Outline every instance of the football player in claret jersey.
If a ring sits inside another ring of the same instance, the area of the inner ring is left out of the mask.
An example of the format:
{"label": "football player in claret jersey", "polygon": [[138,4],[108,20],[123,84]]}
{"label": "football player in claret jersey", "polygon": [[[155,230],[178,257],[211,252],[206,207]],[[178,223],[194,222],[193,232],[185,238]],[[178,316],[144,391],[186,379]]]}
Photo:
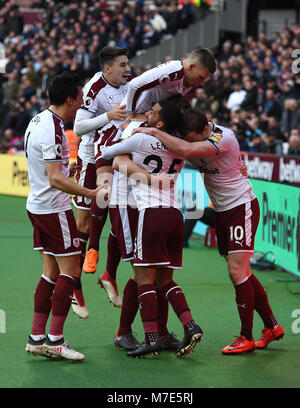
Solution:
{"label": "football player in claret jersey", "polygon": [[[123,261],[131,261],[135,258],[133,257],[134,235],[131,230],[134,231],[138,216],[135,201],[131,191],[131,186],[126,176],[115,170],[109,205],[112,228],[111,234],[117,235],[119,242],[119,247],[123,248],[122,253],[122,257]],[[135,274],[133,274],[124,287],[122,305],[119,326],[114,340],[114,344],[117,348],[128,351],[138,348],[139,344],[132,332],[132,325],[138,310],[138,289]],[[176,351],[180,342],[171,332],[170,334],[167,327],[168,313],[168,301],[159,287],[156,287],[157,298],[159,314],[159,331],[161,339],[161,345],[164,350],[171,351]],[[148,120],[144,120],[144,123],[133,121],[126,127],[128,120],[119,125],[119,131],[123,140],[129,136],[133,127],[148,126]],[[181,111],[185,111],[191,108],[190,104],[180,93],[167,98],[177,105]],[[96,168],[98,161],[109,162],[103,158],[100,148],[96,158]],[[113,290],[107,290],[113,303],[116,297]],[[114,142],[118,140],[117,136],[107,140],[106,145]],[[131,161],[130,166],[135,168],[138,174],[141,169]],[[152,116],[150,111],[145,114],[148,119]],[[137,103],[143,104],[142,97]],[[123,133],[120,132],[123,127],[125,129]]]}
{"label": "football player in claret jersey", "polygon": [[[202,330],[195,323],[182,290],[173,280],[173,270],[182,268],[183,226],[183,218],[174,196],[174,184],[167,183],[169,188],[162,189],[157,182],[151,183],[155,178],[150,174],[158,174],[165,171],[169,174],[179,173],[184,163],[184,157],[172,153],[154,137],[144,135],[144,127],[139,127],[134,136],[122,142],[109,147],[102,148],[102,154],[104,158],[109,159],[116,155],[131,154],[134,164],[144,168],[150,182],[139,182],[133,185],[132,190],[139,213],[136,229],[135,248],[133,265],[135,270],[138,289],[138,301],[145,334],[145,341],[134,350],[127,352],[128,356],[135,357],[141,357],[150,353],[160,353],[164,348],[164,336],[160,335],[158,320],[163,317],[159,315],[156,286],[160,289],[162,295],[168,299],[184,328],[184,338],[177,351],[179,357],[192,352],[203,335]],[[152,110],[147,114],[147,125],[173,132],[181,126],[182,120],[180,109],[175,105],[165,100],[154,106]],[[119,155],[114,161],[114,167],[121,172],[123,160]],[[130,170],[130,175],[134,177]]]}
{"label": "football player in claret jersey", "polygon": [[192,51],[187,57],[182,60],[175,60],[164,63],[147,71],[135,78],[130,82],[126,99],[126,108],[129,113],[143,113],[150,110],[156,102],[168,99],[171,96],[177,94],[185,95],[194,87],[200,86],[207,81],[216,70],[216,62],[212,52],[208,49],[204,48],[200,48]]}
{"label": "football player in claret jersey", "polygon": [[[156,102],[166,99],[170,96],[180,93],[185,94],[193,87],[204,83],[216,69],[216,64],[213,55],[210,50],[202,48],[193,51],[183,62],[179,61],[173,61],[159,66],[146,72],[134,80],[133,86],[130,85],[133,80],[129,82],[128,94],[125,99],[127,111],[135,113],[129,117],[137,120],[137,113],[143,114],[151,109]],[[120,124],[113,121],[104,127],[95,138],[95,156],[97,173],[108,174],[107,170],[109,165],[101,156],[101,152],[100,147],[111,134],[110,132],[117,132]],[[109,270],[98,279],[106,289],[109,295],[110,300],[116,305],[120,307],[121,300],[118,294],[116,281],[115,279],[116,273],[112,274]],[[96,244],[88,250],[83,270],[95,271],[98,254]],[[113,235],[110,233],[108,244],[108,253],[115,252],[113,246],[109,243],[113,241]],[[97,227],[98,233],[100,237],[100,228]],[[100,183],[103,178],[99,177]],[[90,230],[94,230],[91,225]],[[115,266],[119,263],[114,262]]]}
{"label": "football player in claret jersey", "polygon": [[[191,112],[186,114],[185,140],[181,140],[158,130],[157,128],[145,128],[145,133],[156,136],[168,149],[174,153],[180,154],[189,159],[204,175],[204,183],[213,205],[215,212],[215,221],[219,253],[227,258],[229,276],[234,286],[238,311],[241,322],[240,336],[231,344],[222,349],[222,353],[227,355],[236,354],[252,351],[256,348],[265,348],[271,341],[281,339],[284,334],[284,330],[278,323],[269,304],[268,298],[265,290],[252,272],[249,263],[250,257],[254,250],[254,239],[259,220],[259,205],[249,180],[241,174],[241,159],[239,146],[233,131],[223,126],[217,126],[212,122],[208,122],[206,116],[200,112]],[[264,323],[264,327],[260,338],[256,343],[252,335],[254,310],[256,310]]]}
{"label": "football player in claret jersey", "polygon": [[[78,170],[76,176],[77,184],[93,188],[97,185],[97,181],[94,154],[94,139],[96,130],[100,129],[112,120],[124,120],[127,114],[124,105],[119,105],[126,94],[130,77],[130,69],[128,65],[128,49],[122,47],[106,46],[98,53],[99,61],[102,71],[97,72],[87,83],[84,88],[83,104],[76,114],[74,125],[74,130],[77,136],[81,136],[78,154]],[[72,200],[77,210],[77,225],[80,235],[83,270],[87,273],[94,273],[96,269],[98,260],[99,241],[102,230],[107,218],[107,208],[99,208],[96,202],[83,197],[77,196]],[[80,283],[75,290],[72,305],[74,312],[83,318],[88,318],[88,311],[84,299]],[[113,275],[120,259],[120,255],[114,242],[114,237],[110,236],[108,242],[108,256],[114,259],[108,259],[108,264],[112,268],[109,272]],[[87,255],[85,254],[88,238],[89,244]],[[106,168],[105,173],[112,171]],[[101,178],[98,185],[102,184]]]}
{"label": "football player in claret jersey", "polygon": [[[43,264],[43,273],[34,294],[34,309],[32,331],[26,346],[26,353],[58,359],[67,359],[79,361],[85,358],[83,354],[74,350],[64,340],[63,331],[64,325],[71,303],[73,290],[81,275],[80,260],[81,249],[76,223],[70,204],[70,194],[86,197],[91,200],[95,199],[100,188],[96,189],[89,189],[74,182],[70,178],[68,141],[64,131],[64,121],[74,119],[77,110],[82,103],[82,84],[78,75],[74,73],[65,73],[54,78],[49,87],[49,96],[50,104],[49,108],[35,116],[30,122],[25,133],[25,148],[30,186],[30,191],[26,205],[29,218],[33,226],[34,232],[33,237],[35,250],[40,251]],[[49,332],[46,338],[45,329],[51,311],[52,315]]]}

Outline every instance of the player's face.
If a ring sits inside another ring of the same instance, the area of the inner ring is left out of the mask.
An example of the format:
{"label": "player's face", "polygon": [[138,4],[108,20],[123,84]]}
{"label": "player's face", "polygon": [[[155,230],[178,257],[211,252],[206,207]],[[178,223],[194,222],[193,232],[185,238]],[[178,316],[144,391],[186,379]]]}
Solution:
{"label": "player's face", "polygon": [[184,81],[184,85],[187,87],[194,87],[203,85],[204,83],[210,79],[211,75],[210,71],[206,68],[201,65],[196,64],[194,63],[190,63],[185,72]]}
{"label": "player's face", "polygon": [[119,56],[117,57],[116,57],[112,65],[107,68],[108,69],[109,81],[112,85],[118,87],[118,86],[126,84],[128,80],[128,77],[130,73],[130,68],[128,64],[128,60],[127,56]]}
{"label": "player's face", "polygon": [[69,105],[69,112],[68,110],[69,116],[68,120],[73,120],[75,117],[77,110],[82,106],[83,102],[83,92],[81,88],[79,86],[77,95],[75,99],[69,98],[68,97]]}
{"label": "player's face", "polygon": [[147,127],[156,127],[157,123],[161,120],[159,113],[159,112],[161,109],[160,105],[158,103],[156,104],[155,104],[151,110],[145,113],[145,115],[147,119],[146,123]]}

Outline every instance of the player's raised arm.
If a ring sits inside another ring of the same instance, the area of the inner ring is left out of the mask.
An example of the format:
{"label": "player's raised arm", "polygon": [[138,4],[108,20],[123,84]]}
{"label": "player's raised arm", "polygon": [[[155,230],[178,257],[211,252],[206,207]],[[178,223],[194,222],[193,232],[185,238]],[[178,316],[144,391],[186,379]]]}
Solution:
{"label": "player's raised arm", "polygon": [[79,137],[102,127],[112,120],[123,120],[126,118],[127,114],[124,103],[122,106],[119,102],[109,111],[94,117],[91,112],[80,108],[77,112],[74,124],[74,130],[75,134]]}

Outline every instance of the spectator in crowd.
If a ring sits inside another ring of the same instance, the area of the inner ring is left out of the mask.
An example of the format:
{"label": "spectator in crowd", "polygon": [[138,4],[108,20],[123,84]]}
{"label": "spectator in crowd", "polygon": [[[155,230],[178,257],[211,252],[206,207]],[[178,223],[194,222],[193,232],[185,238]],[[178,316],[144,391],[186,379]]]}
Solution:
{"label": "spectator in crowd", "polygon": [[240,109],[241,105],[244,100],[246,95],[246,90],[242,89],[242,85],[240,81],[238,80],[237,79],[233,86],[233,92],[230,93],[227,103],[227,109],[235,111]]}
{"label": "spectator in crowd", "polygon": [[284,108],[282,113],[281,126],[281,130],[284,134],[286,138],[287,138],[292,129],[300,129],[300,108],[299,103],[300,102],[295,99],[286,99],[284,103]]}
{"label": "spectator in crowd", "polygon": [[283,153],[283,148],[282,143],[281,141],[277,139],[277,135],[276,132],[271,130],[266,134],[263,135],[263,139],[265,144],[264,152],[269,154],[280,155]]}
{"label": "spectator in crowd", "polygon": [[197,88],[195,92],[195,96],[191,101],[191,106],[197,110],[203,111],[205,112],[209,110],[210,110],[211,102],[208,97],[204,89],[205,88]]}
{"label": "spectator in crowd", "polygon": [[[130,50],[130,58],[159,42],[162,37],[176,34],[179,29],[183,29],[196,20],[195,7],[190,0],[154,0],[155,7],[150,7],[143,0],[130,3],[126,0],[118,1],[113,10],[106,1],[83,1],[73,0],[69,2],[36,0],[27,2],[29,7],[45,8],[45,13],[39,15],[32,24],[23,24],[19,4],[16,0],[0,1],[0,38],[4,44],[7,61],[5,74],[0,76],[0,138],[6,129],[11,129],[19,135],[27,119],[32,117],[33,112],[44,109],[48,105],[47,86],[54,76],[71,69],[76,71],[87,81],[98,68],[97,61],[98,51],[108,44],[125,44]],[[263,33],[258,34],[257,39],[249,36],[243,43],[225,39],[214,51],[218,67],[211,80],[204,85],[202,90],[196,91],[188,95],[193,104],[206,111],[208,117],[218,123],[229,123],[237,131],[240,143],[251,151],[264,150],[268,145],[268,150],[274,151],[272,137],[279,143],[287,142],[292,129],[300,129],[300,74],[293,71],[292,67],[295,60],[292,56],[292,50],[300,48],[300,26],[296,24],[283,32],[272,34],[269,38]],[[133,68],[132,72],[137,75],[154,66],[156,62],[151,65]],[[249,123],[253,118],[257,118],[255,130]],[[207,97],[206,104],[203,100],[204,90]],[[268,143],[267,135],[268,131],[272,133]],[[24,111],[29,112],[26,120]]]}
{"label": "spectator in crowd", "polygon": [[241,104],[240,105],[241,109],[243,109],[249,111],[256,111],[257,109],[257,89],[256,82],[250,78],[246,77],[244,82],[244,86],[245,92],[246,90],[245,96]]}
{"label": "spectator in crowd", "polygon": [[291,132],[288,142],[289,143],[287,153],[288,156],[296,156],[300,157],[300,133],[298,129],[293,129]]}
{"label": "spectator in crowd", "polygon": [[273,116],[279,119],[280,121],[282,110],[282,109],[277,99],[273,89],[272,88],[268,88],[267,90],[266,88],[265,96],[262,104],[259,108],[260,113],[261,112],[262,116],[266,118],[267,117]]}
{"label": "spectator in crowd", "polygon": [[151,13],[150,23],[154,30],[161,35],[166,32],[167,26],[167,24],[163,16],[157,8],[156,7],[153,9],[153,13]]}
{"label": "spectator in crowd", "polygon": [[15,153],[20,150],[23,150],[24,144],[24,138],[16,135],[13,129],[7,128],[3,133],[3,139],[1,139],[0,146],[0,152],[3,153],[7,153],[12,152],[10,153]]}
{"label": "spectator in crowd", "polygon": [[246,119],[247,126],[246,133],[247,137],[251,140],[252,140],[257,137],[260,138],[261,138],[263,132],[261,124],[259,120],[258,115],[254,114],[253,115]]}
{"label": "spectator in crowd", "polygon": [[266,151],[266,145],[263,139],[263,137],[257,134],[255,134],[251,139],[250,144],[249,142],[250,152],[257,153],[265,153]]}
{"label": "spectator in crowd", "polygon": [[157,44],[159,39],[159,38],[156,32],[150,23],[146,23],[144,26],[144,31],[142,39],[142,44],[144,49],[146,49]]}
{"label": "spectator in crowd", "polygon": [[8,102],[12,103],[16,103],[18,100],[20,92],[20,86],[18,80],[18,73],[17,71],[13,71],[7,75],[7,81],[4,85],[4,93],[3,91],[4,99],[4,103],[8,103]]}
{"label": "spectator in crowd", "polygon": [[180,16],[180,21],[179,26],[184,29],[194,22],[195,18],[195,12],[194,7],[190,0],[183,0],[182,2],[182,6]]}

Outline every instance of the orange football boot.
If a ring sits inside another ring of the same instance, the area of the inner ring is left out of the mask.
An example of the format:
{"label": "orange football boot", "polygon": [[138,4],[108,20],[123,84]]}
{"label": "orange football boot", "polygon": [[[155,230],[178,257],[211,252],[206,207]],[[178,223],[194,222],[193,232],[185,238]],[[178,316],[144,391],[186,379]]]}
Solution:
{"label": "orange football boot", "polygon": [[284,337],[284,330],[279,324],[272,329],[268,328],[264,328],[262,331],[262,334],[259,340],[255,343],[256,347],[256,348],[261,349],[265,348],[271,342],[275,340],[277,341]]}
{"label": "orange football boot", "polygon": [[91,249],[87,251],[82,268],[85,273],[95,273],[96,269],[97,269],[97,265],[99,257],[99,251],[96,250],[92,248]]}

